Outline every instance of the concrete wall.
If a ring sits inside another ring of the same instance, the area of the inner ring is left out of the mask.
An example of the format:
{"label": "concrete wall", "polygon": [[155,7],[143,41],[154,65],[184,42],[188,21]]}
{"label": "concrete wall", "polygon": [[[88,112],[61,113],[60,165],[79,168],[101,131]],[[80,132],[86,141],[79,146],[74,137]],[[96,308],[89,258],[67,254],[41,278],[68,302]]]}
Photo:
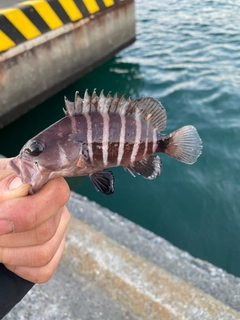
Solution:
{"label": "concrete wall", "polygon": [[[118,51],[135,40],[135,19],[134,2],[130,0],[116,1],[116,4],[92,14],[75,22],[70,22],[52,30],[41,34],[27,41],[21,43],[0,54],[0,86],[1,90],[0,113],[0,128],[6,125],[31,108],[40,103],[49,97],[113,55]],[[0,24],[4,25],[6,18],[11,18],[10,13],[12,9],[0,9]],[[22,11],[26,10],[25,5],[22,9],[20,5]]]}

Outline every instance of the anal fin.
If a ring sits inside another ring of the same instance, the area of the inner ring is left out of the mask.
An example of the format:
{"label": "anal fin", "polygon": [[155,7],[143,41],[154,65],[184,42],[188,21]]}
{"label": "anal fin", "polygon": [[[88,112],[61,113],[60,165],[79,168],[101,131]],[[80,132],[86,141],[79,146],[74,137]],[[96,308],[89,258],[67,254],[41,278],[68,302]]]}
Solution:
{"label": "anal fin", "polygon": [[105,169],[105,170],[94,173],[89,175],[90,180],[96,189],[96,190],[101,192],[106,195],[109,195],[114,193],[114,177],[113,173],[109,170]]}
{"label": "anal fin", "polygon": [[129,171],[129,173],[133,175],[134,177],[134,172],[150,180],[154,179],[160,175],[162,167],[162,162],[159,156],[150,156],[149,158],[140,160],[140,161],[135,162],[131,165],[125,167],[125,169]]}

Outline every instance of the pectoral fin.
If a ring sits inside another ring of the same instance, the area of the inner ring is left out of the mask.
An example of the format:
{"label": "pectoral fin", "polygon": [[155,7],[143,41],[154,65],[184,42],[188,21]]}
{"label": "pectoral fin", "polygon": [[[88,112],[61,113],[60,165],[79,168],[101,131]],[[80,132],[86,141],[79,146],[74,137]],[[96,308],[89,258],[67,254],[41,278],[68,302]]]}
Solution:
{"label": "pectoral fin", "polygon": [[135,176],[134,173],[136,173],[150,180],[154,179],[161,174],[162,162],[159,156],[150,156],[149,158],[140,160],[140,161],[135,162],[131,165],[124,168],[129,171],[129,173]]}
{"label": "pectoral fin", "polygon": [[109,170],[105,169],[105,170],[91,174],[90,173],[89,177],[96,190],[101,192],[106,195],[109,195],[114,193],[114,178],[113,173]]}

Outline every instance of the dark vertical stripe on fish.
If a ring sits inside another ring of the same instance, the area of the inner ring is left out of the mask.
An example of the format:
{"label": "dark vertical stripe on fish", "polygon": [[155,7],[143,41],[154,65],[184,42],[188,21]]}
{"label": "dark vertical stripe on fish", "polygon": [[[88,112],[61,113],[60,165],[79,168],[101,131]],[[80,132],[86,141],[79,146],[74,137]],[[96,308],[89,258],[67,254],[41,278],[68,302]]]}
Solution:
{"label": "dark vertical stripe on fish", "polygon": [[[91,162],[92,164],[93,160],[93,156],[92,141],[92,123],[91,118],[89,114],[85,113],[83,115],[86,120],[87,127],[86,130],[86,140],[83,141],[87,141],[89,157],[89,159]],[[80,130],[82,131],[83,130],[80,126]]]}
{"label": "dark vertical stripe on fish", "polygon": [[[84,162],[86,161],[90,161],[91,163],[90,153],[91,155],[91,145],[88,145],[88,125],[86,117],[83,115],[77,115],[75,116],[66,118],[66,121],[69,119],[71,126],[68,126],[71,128],[71,132],[68,136],[69,138],[79,144],[79,153],[78,166],[80,167],[85,166]],[[66,131],[66,123],[65,124],[65,128],[62,129],[62,132]],[[71,158],[71,154],[69,154],[68,157]]]}
{"label": "dark vertical stripe on fish", "polygon": [[130,163],[134,145],[136,138],[136,122],[135,117],[131,115],[132,116],[125,116],[125,138],[124,151],[121,162],[121,165],[127,165]]}
{"label": "dark vertical stripe on fish", "polygon": [[152,151],[153,149],[153,142],[154,130],[152,126],[150,125],[152,124],[149,124],[148,135],[147,153],[146,156],[147,157],[153,153]]}
{"label": "dark vertical stripe on fish", "polygon": [[97,166],[98,167],[102,167],[103,165],[103,152],[102,148],[103,136],[103,118],[101,114],[96,112],[92,113],[89,113],[90,119],[91,117],[92,131],[92,144],[93,160],[93,164]]}
{"label": "dark vertical stripe on fish", "polygon": [[76,135],[78,131],[77,118],[75,117],[70,117],[71,122],[71,126],[72,134],[75,135]]}
{"label": "dark vertical stripe on fish", "polygon": [[[119,158],[119,152],[120,140],[122,125],[121,115],[117,113],[111,113],[109,114],[110,120],[109,133],[108,154],[108,162],[110,166],[117,166],[118,164]],[[125,135],[124,133],[123,140],[123,149],[124,147]],[[125,124],[124,126],[124,131],[125,129]],[[123,115],[124,119],[126,118]],[[120,154],[120,158],[122,157]],[[123,150],[122,153],[123,155]]]}
{"label": "dark vertical stripe on fish", "polygon": [[[64,117],[66,118],[61,119],[55,126],[50,126],[48,129],[47,133],[50,132],[50,134],[54,137],[56,134],[58,137],[62,137],[65,132],[67,131],[69,135],[71,134],[72,130],[71,125],[71,121],[70,117]],[[64,119],[64,121],[62,120]]]}
{"label": "dark vertical stripe on fish", "polygon": [[109,137],[109,119],[110,121],[109,114],[107,113],[102,113],[103,123],[103,135],[102,144],[103,162],[104,166],[107,167],[108,163],[108,155]]}

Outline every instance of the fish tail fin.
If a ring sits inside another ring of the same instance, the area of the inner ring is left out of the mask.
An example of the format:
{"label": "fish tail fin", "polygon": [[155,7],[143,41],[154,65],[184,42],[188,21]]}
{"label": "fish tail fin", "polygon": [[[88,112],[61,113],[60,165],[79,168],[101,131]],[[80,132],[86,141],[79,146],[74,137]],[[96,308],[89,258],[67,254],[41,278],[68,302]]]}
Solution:
{"label": "fish tail fin", "polygon": [[162,136],[159,133],[158,146],[157,152],[163,152],[178,160],[187,164],[192,164],[196,162],[197,158],[201,155],[202,151],[202,141],[195,127],[190,125],[181,128],[177,130],[166,136]]}

